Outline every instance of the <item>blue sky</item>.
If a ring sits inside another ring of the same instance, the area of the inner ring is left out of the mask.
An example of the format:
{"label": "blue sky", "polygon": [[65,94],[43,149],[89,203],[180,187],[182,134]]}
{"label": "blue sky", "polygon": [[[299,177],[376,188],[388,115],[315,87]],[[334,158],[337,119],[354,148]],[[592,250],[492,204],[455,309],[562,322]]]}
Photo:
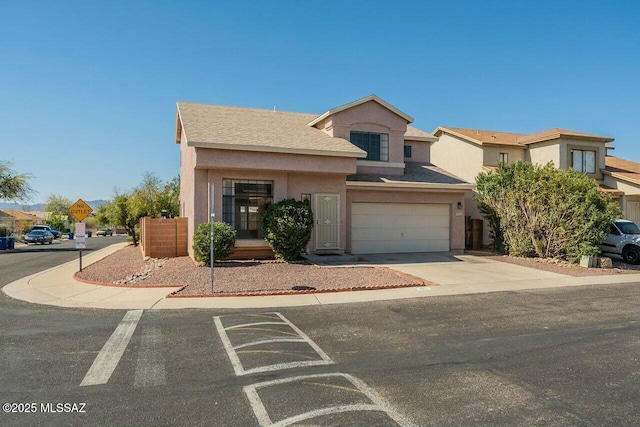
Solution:
{"label": "blue sky", "polygon": [[557,127],[615,137],[615,155],[640,162],[638,117],[640,112],[640,36],[636,21],[640,18],[640,1],[418,1],[414,2],[338,1],[130,1],[93,2],[4,0],[0,40],[0,160],[10,160],[17,171],[33,173],[34,202],[44,201],[52,192],[72,199],[111,199],[115,190],[126,191],[137,185],[148,170],[166,181],[179,174],[179,151],[174,142],[175,102],[186,101],[318,113],[374,93],[416,119],[413,125],[428,132],[441,125],[527,133]]}

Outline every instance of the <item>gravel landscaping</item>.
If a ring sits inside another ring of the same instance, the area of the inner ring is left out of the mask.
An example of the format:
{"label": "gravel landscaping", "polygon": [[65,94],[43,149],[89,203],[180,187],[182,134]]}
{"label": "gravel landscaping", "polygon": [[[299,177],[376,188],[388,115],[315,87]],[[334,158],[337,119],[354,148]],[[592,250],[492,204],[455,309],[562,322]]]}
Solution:
{"label": "gravel landscaping", "polygon": [[[403,274],[387,268],[365,266],[323,267],[308,263],[290,263],[274,261],[228,261],[215,264],[215,295],[269,294],[315,292],[382,288],[387,287],[420,286],[426,284],[421,279]],[[76,275],[80,280],[122,286],[176,286],[175,296],[211,295],[210,269],[205,266],[199,266],[189,257],[154,259],[143,259],[138,247],[128,246],[89,266]],[[552,259],[538,259],[503,256],[483,251],[472,251],[472,255],[485,256],[490,259],[572,276],[586,276],[640,273],[640,266],[628,265],[617,259],[613,258],[613,268],[587,268]]]}
{"label": "gravel landscaping", "polygon": [[[425,284],[422,280],[384,268],[366,267],[321,267],[306,263],[290,263],[270,261],[230,261],[216,264],[214,268],[215,280],[215,293],[223,295],[309,292],[304,290],[296,291],[293,287],[312,287],[318,291],[364,289],[384,287],[418,286]],[[160,259],[143,259],[138,247],[128,246],[89,266],[76,276],[83,280],[128,286],[187,285],[175,295],[178,296],[210,294],[210,269],[205,266],[199,266],[188,257],[183,257]]]}

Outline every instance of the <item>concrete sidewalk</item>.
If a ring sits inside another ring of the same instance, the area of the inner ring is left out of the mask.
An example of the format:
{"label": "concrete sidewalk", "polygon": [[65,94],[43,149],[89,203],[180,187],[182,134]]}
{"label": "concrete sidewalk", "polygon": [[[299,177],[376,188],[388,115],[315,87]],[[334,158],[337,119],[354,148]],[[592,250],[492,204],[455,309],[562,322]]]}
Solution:
{"label": "concrete sidewalk", "polygon": [[[191,297],[170,298],[166,297],[177,287],[164,287],[142,288],[93,285],[77,281],[72,277],[78,269],[77,260],[28,276],[8,284],[2,289],[6,295],[16,299],[34,303],[65,307],[117,309],[173,309],[196,308],[257,308],[320,305],[452,295],[591,285],[640,282],[640,274],[574,277],[511,265],[497,261],[477,259],[471,255],[455,256],[459,263],[453,263],[449,260],[427,263],[388,263],[389,259],[370,259],[372,263],[387,266],[437,283],[441,286],[430,286],[362,291],[291,295],[239,297]],[[128,243],[120,243],[89,254],[83,257],[83,266],[89,265],[124,247]]]}

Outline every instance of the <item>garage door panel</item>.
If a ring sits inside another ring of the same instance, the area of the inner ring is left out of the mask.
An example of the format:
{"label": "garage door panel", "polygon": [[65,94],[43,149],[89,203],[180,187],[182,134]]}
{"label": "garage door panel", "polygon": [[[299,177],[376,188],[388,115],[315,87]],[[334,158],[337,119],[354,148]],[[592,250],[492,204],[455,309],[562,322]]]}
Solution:
{"label": "garage door panel", "polygon": [[450,247],[450,232],[449,228],[450,214],[450,204],[410,204],[388,203],[352,203],[352,223],[351,236],[353,253],[377,253],[437,251],[448,251]]}

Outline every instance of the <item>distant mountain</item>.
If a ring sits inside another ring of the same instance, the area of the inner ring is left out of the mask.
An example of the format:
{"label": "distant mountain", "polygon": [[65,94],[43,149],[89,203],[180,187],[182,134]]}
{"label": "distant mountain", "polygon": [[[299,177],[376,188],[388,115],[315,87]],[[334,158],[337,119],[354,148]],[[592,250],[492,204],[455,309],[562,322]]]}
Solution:
{"label": "distant mountain", "polygon": [[[24,211],[44,211],[45,203],[29,204],[22,204],[14,203],[0,202],[0,209],[12,209]],[[88,201],[84,200],[94,211],[107,202],[106,200],[92,200]]]}

